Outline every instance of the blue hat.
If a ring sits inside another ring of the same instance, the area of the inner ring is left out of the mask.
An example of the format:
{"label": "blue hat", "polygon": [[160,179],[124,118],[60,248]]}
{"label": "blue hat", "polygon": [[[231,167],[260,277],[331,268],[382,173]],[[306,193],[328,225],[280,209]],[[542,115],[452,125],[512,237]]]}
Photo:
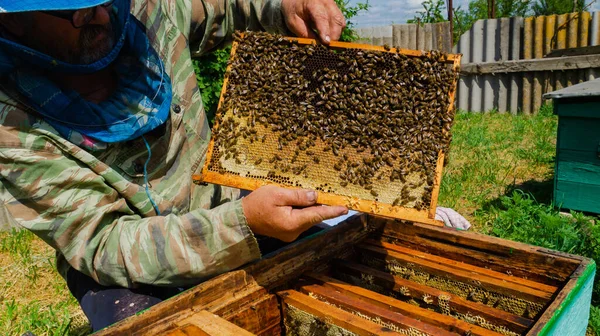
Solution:
{"label": "blue hat", "polygon": [[0,0],[0,13],[8,13],[32,11],[51,10],[72,10],[96,6],[108,2],[108,0]]}

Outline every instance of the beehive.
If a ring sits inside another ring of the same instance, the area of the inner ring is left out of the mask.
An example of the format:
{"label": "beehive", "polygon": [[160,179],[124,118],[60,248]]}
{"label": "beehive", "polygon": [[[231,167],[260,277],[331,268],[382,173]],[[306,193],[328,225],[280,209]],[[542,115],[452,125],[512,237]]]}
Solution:
{"label": "beehive", "polygon": [[267,253],[263,259],[240,270],[221,275],[102,332],[98,336],[117,334],[138,335],[242,335],[248,332],[257,335],[452,335],[490,336],[511,335],[584,335],[587,326],[595,267],[594,260],[477,234],[427,225],[407,223],[362,214],[327,230],[321,231],[273,253]]}
{"label": "beehive", "polygon": [[341,204],[355,210],[404,219],[433,222],[444,156],[450,142],[450,127],[453,120],[453,100],[456,82],[456,69],[461,59],[455,55],[333,42],[328,48],[312,40],[285,38],[264,33],[244,33],[234,43],[205,166],[196,180],[253,190],[266,183],[274,183],[287,187],[311,188],[319,191],[318,202],[322,204]]}
{"label": "beehive", "polygon": [[558,125],[556,151],[556,161],[554,173],[554,187],[553,200],[555,205],[561,208],[588,212],[600,214],[600,134],[597,130],[600,126],[600,79],[597,79],[545,94],[544,98],[553,98],[554,112],[558,117]]}

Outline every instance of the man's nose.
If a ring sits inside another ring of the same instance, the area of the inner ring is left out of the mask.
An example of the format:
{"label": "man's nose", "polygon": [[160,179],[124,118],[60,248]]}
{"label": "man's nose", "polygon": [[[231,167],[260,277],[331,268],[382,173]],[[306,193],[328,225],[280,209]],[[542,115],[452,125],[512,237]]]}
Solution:
{"label": "man's nose", "polygon": [[100,25],[105,25],[109,23],[110,21],[110,13],[112,10],[112,5],[107,7],[101,6],[101,5],[96,7],[95,14],[91,21],[90,20],[89,24]]}

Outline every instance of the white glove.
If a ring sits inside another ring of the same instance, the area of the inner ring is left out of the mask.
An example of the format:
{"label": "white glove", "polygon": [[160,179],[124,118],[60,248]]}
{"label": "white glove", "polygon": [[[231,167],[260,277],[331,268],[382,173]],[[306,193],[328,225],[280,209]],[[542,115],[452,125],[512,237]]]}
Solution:
{"label": "white glove", "polygon": [[446,226],[455,228],[461,230],[468,230],[471,226],[467,219],[466,219],[461,215],[451,208],[437,207],[436,210],[435,219],[443,221]]}

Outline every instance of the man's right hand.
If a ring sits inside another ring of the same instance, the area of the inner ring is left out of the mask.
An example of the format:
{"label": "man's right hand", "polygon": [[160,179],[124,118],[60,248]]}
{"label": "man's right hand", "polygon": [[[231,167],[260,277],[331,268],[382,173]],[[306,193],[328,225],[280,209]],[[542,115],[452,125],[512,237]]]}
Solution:
{"label": "man's right hand", "polygon": [[346,214],[349,210],[343,206],[326,206],[316,205],[317,194],[314,190],[298,189],[289,189],[268,185],[259,188],[242,199],[243,210],[249,226],[253,233],[276,238],[285,242],[290,242],[294,240],[303,232],[321,221]]}

